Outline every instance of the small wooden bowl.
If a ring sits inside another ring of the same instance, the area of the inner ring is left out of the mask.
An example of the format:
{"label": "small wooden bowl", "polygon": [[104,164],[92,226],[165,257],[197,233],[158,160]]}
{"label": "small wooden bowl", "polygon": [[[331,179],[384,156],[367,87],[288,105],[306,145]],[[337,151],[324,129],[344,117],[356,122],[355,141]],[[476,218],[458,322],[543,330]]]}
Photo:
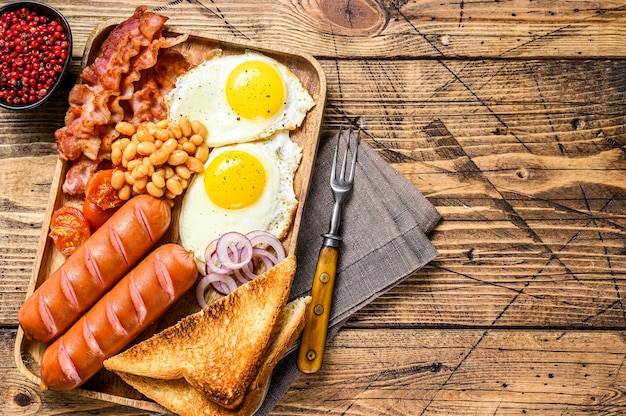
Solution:
{"label": "small wooden bowl", "polygon": [[[69,70],[72,50],[72,36],[70,27],[68,22],[65,18],[59,11],[48,5],[34,1],[20,1],[7,4],[0,8],[0,17],[8,12],[19,10],[25,8],[32,12],[34,12],[41,16],[46,16],[50,21],[55,20],[59,21],[67,36],[66,40],[68,44],[67,55],[63,63],[61,71],[56,77],[54,84],[48,90],[45,95],[39,98],[34,102],[15,104],[10,103],[0,97],[0,107],[11,110],[17,110],[21,111],[33,109],[41,105],[49,99],[55,92],[61,83],[63,79]],[[19,72],[23,71],[23,68],[20,68]],[[4,88],[0,84],[0,89]]]}

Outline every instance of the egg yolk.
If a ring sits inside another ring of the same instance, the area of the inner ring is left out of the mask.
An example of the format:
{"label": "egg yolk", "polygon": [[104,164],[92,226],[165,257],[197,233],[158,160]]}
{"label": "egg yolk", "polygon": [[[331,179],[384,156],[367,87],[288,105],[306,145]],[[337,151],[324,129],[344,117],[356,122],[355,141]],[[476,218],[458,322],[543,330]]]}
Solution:
{"label": "egg yolk", "polygon": [[242,117],[253,120],[270,118],[280,111],[284,105],[286,96],[284,83],[276,68],[271,64],[260,61],[248,61],[239,65],[230,73],[226,85],[226,94],[227,100],[232,109]]}
{"label": "egg yolk", "polygon": [[260,198],[266,183],[266,173],[264,167],[258,159],[249,153],[237,150],[222,152],[212,160],[204,171],[204,184],[207,195],[213,203],[222,208],[231,210],[244,208],[251,205]]}

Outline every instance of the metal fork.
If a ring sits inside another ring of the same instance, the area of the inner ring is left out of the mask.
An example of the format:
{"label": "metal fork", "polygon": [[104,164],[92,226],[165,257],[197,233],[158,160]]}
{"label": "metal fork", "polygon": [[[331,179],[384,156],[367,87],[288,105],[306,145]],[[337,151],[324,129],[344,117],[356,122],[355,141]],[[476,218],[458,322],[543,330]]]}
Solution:
{"label": "metal fork", "polygon": [[343,126],[341,126],[337,138],[330,178],[330,185],[334,199],[329,231],[322,235],[323,240],[319,255],[311,291],[312,301],[307,310],[305,325],[302,335],[297,363],[300,370],[306,373],[315,373],[321,368],[326,340],[331,305],[335,279],[338,256],[338,249],[342,238],[339,232],[342,207],[346,197],[351,191],[353,187],[360,136],[360,127],[356,133],[356,137],[349,173],[347,169],[348,158],[351,148],[351,143],[353,135],[352,125],[349,129],[345,141],[345,149],[338,177],[337,175],[339,148],[342,141],[342,134]]}

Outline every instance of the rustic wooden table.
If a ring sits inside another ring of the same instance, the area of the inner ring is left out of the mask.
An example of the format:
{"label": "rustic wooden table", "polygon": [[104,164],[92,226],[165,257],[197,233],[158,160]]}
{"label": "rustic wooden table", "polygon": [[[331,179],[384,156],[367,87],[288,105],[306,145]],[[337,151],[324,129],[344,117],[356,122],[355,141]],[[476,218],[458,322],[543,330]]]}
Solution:
{"label": "rustic wooden table", "polygon": [[[179,0],[144,2],[169,17],[172,25],[208,31],[216,35],[297,48],[318,57],[328,79],[328,99],[321,139],[334,133],[343,119],[368,118],[363,138],[431,200],[444,217],[430,237],[440,253],[437,259],[354,316],[331,343],[322,372],[299,378],[273,414],[427,414],[625,414],[626,371],[622,368],[626,355],[626,152],[626,1],[497,0],[493,1],[385,1],[363,0],[272,1]],[[135,409],[57,392],[42,393],[17,370],[13,357],[18,311],[30,278],[57,155],[53,132],[62,125],[67,105],[67,93],[77,74],[89,31],[106,19],[129,17],[137,4],[119,0],[100,1],[50,0],[69,19],[74,37],[72,76],[50,104],[24,115],[0,110],[0,367],[0,401],[4,414],[146,414]]]}

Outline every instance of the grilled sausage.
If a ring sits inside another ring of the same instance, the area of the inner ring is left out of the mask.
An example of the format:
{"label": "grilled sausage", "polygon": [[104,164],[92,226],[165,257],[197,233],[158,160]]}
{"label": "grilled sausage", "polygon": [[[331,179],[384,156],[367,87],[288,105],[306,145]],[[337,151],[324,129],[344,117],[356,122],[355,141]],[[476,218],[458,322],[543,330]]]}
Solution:
{"label": "grilled sausage", "polygon": [[147,195],[140,195],[131,199],[125,204],[57,269],[50,275],[24,303],[18,312],[18,319],[26,337],[49,344],[68,328],[105,293],[135,265],[164,234],[170,224],[171,212],[167,202]]}
{"label": "grilled sausage", "polygon": [[148,326],[162,314],[185,292],[193,285],[197,276],[197,269],[192,254],[177,244],[166,244],[156,249],[106,294],[66,332],[46,349],[41,360],[41,389],[68,390],[79,386],[95,374],[102,368],[104,360],[118,353]]}

